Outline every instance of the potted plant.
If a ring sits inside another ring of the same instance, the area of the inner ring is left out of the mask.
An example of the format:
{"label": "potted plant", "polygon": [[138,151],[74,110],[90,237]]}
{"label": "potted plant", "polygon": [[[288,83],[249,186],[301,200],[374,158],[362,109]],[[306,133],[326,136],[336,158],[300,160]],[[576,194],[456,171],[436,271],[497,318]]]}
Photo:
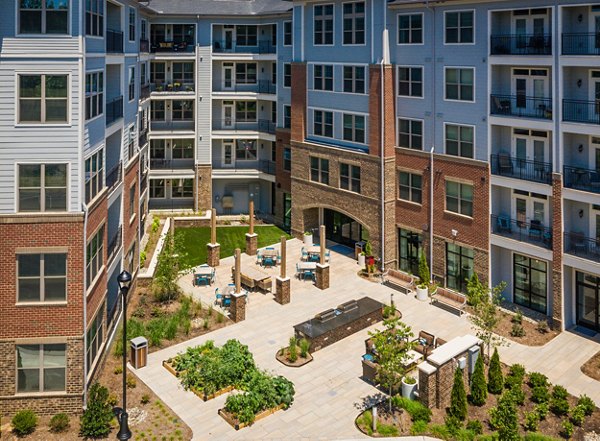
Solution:
{"label": "potted plant", "polygon": [[307,246],[312,246],[313,244],[313,236],[312,232],[308,231],[307,230],[304,234],[303,239],[304,245]]}
{"label": "potted plant", "polygon": [[417,299],[423,301],[428,300],[429,294],[430,277],[430,273],[428,265],[424,253],[421,253],[419,264],[419,275],[420,283],[416,286],[417,295]]}
{"label": "potted plant", "polygon": [[373,255],[372,254],[372,246],[371,244],[368,240],[365,244],[364,250],[365,256],[365,265],[368,273],[369,273],[373,272],[375,263],[375,259]]}
{"label": "potted plant", "polygon": [[366,265],[365,264],[366,260],[365,259],[366,255],[364,251],[363,251],[358,254],[358,264],[361,268],[365,268]]}
{"label": "potted plant", "polygon": [[416,378],[409,376],[403,376],[401,383],[401,393],[403,397],[413,400],[415,396],[415,392],[417,388],[417,383]]}
{"label": "potted plant", "polygon": [[181,83],[177,82],[174,82],[173,86],[174,90],[179,91],[181,87]]}

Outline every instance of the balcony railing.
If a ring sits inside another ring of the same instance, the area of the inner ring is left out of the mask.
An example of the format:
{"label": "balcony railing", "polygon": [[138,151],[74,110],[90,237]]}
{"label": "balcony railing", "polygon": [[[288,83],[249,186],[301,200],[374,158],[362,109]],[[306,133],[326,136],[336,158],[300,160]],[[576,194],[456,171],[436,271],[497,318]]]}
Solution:
{"label": "balcony railing", "polygon": [[140,52],[144,53],[148,53],[149,51],[150,46],[149,44],[149,40],[145,39],[140,39],[140,43],[139,41],[140,47]]}
{"label": "balcony railing", "polygon": [[526,242],[548,249],[552,249],[552,229],[544,226],[539,222],[534,220],[530,222],[515,220],[507,216],[499,215],[491,215],[491,225],[492,233],[519,241]]}
{"label": "balcony railing", "polygon": [[492,35],[490,47],[492,55],[550,55],[552,50],[551,35],[515,35]]}
{"label": "balcony railing", "polygon": [[121,182],[122,178],[122,163],[120,160],[119,163],[112,168],[106,175],[106,184],[109,190],[109,192]]}
{"label": "balcony railing", "polygon": [[600,33],[562,33],[562,55],[600,55]]}
{"label": "balcony railing", "polygon": [[513,157],[503,153],[491,155],[491,170],[492,174],[507,177],[548,184],[552,184],[552,164],[550,163],[529,160]]}
{"label": "balcony railing", "polygon": [[269,80],[260,80],[256,83],[244,84],[232,84],[231,87],[224,87],[220,81],[214,89],[215,92],[245,92],[267,94],[276,94],[277,86]]}
{"label": "balcony railing", "polygon": [[276,163],[268,160],[260,160],[258,161],[238,161],[233,165],[225,165],[221,162],[213,163],[213,169],[227,171],[233,173],[239,172],[243,172],[249,170],[254,170],[271,175],[275,175],[276,169]]}
{"label": "balcony railing", "polygon": [[106,53],[123,53],[123,32],[114,30],[107,29],[106,34]]}
{"label": "balcony railing", "polygon": [[148,141],[148,129],[144,129],[146,130],[140,131],[139,135],[138,142],[139,149],[142,149]]}
{"label": "balcony railing", "polygon": [[600,194],[600,171],[568,166],[564,166],[564,187]]}
{"label": "balcony railing", "polygon": [[552,120],[552,98],[532,97],[521,95],[501,95],[493,94],[490,96],[491,110],[491,115],[500,115],[541,119]]}
{"label": "balcony railing", "polygon": [[564,232],[564,251],[565,253],[592,260],[596,262],[600,261],[600,238],[588,238],[583,233],[577,232]]}
{"label": "balcony railing", "polygon": [[150,84],[145,84],[140,86],[140,98],[141,100],[146,99],[150,97]]}
{"label": "balcony railing", "polygon": [[269,40],[262,40],[253,45],[249,45],[244,42],[244,44],[239,44],[239,42],[235,40],[215,40],[213,43],[213,53],[247,53],[268,54],[276,52],[276,46]]}
{"label": "balcony railing", "polygon": [[600,100],[593,101],[573,100],[563,99],[563,121],[570,122],[574,122],[600,125]]}
{"label": "balcony railing", "polygon": [[159,52],[182,53],[186,53],[188,54],[194,52],[194,43],[185,41],[167,41],[153,40],[151,43],[151,52]]}
{"label": "balcony railing", "polygon": [[150,122],[150,127],[152,131],[167,131],[171,132],[178,131],[193,131],[195,128],[195,124],[194,120],[160,121],[155,120]]}
{"label": "balcony railing", "polygon": [[245,122],[241,122],[235,121],[231,119],[217,119],[213,121],[213,130],[224,130],[257,131],[271,134],[275,133],[276,124],[268,120],[262,120]]}
{"label": "balcony railing", "polygon": [[124,97],[120,96],[106,103],[106,127],[113,123],[117,120],[123,117],[123,98]]}
{"label": "balcony railing", "polygon": [[175,160],[167,159],[162,159],[150,158],[150,169],[156,170],[159,169],[192,169],[194,165],[194,159],[173,159]]}
{"label": "balcony railing", "polygon": [[192,92],[196,89],[194,83],[184,83],[175,81],[171,83],[151,83],[150,88],[152,92],[164,92],[168,93],[179,92]]}
{"label": "balcony railing", "polygon": [[110,263],[116,255],[118,250],[119,250],[121,245],[122,239],[122,225],[119,225],[118,229],[115,235],[110,239],[108,243],[107,254],[107,263]]}

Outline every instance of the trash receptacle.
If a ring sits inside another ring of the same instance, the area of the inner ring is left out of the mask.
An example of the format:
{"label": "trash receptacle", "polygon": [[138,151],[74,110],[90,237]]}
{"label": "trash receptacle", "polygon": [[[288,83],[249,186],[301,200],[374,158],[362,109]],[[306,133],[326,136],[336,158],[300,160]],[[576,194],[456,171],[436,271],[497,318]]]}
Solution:
{"label": "trash receptacle", "polygon": [[147,362],[148,342],[146,338],[140,336],[135,338],[131,339],[130,344],[130,361],[132,365],[135,369],[141,368],[146,366]]}
{"label": "trash receptacle", "polygon": [[365,243],[364,241],[360,241],[355,243],[355,260],[358,259],[359,254],[364,251]]}

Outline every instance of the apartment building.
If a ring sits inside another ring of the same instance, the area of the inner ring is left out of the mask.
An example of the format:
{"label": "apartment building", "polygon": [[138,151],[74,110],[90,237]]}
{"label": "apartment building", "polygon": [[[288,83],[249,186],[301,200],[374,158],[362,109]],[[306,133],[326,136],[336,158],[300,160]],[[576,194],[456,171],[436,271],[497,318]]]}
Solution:
{"label": "apartment building", "polygon": [[534,316],[545,317],[562,330],[576,324],[600,330],[600,7],[590,2],[538,0],[530,5],[512,1],[318,1],[250,0],[245,2],[154,0],[146,4],[123,0],[55,1],[42,4],[0,0],[8,19],[0,23],[0,399],[4,414],[27,406],[40,412],[79,411],[120,311],[116,275],[124,268],[135,274],[147,210],[217,210],[218,214],[246,214],[251,199],[260,215],[299,235],[324,223],[328,238],[349,246],[368,239],[385,267],[416,274],[420,253],[427,255],[435,279],[446,289],[465,292],[467,279],[475,272],[487,283],[507,282],[506,298]]}

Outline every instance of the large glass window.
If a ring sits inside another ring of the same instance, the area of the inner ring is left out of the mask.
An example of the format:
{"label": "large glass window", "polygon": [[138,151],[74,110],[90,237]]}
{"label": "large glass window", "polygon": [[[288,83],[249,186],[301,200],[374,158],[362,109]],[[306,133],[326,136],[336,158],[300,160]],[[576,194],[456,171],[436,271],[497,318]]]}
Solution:
{"label": "large glass window", "polygon": [[67,207],[67,164],[19,164],[18,212],[27,212],[66,211]]}
{"label": "large glass window", "polygon": [[101,149],[85,160],[85,194],[86,204],[93,200],[98,193],[104,188],[104,150]]}
{"label": "large glass window", "polygon": [[313,116],[314,116],[313,127],[313,133],[318,136],[333,137],[333,112],[323,111],[319,110],[315,110]]}
{"label": "large glass window", "polygon": [[334,23],[333,18],[334,4],[327,4],[323,5],[314,5],[314,45],[333,45]]}
{"label": "large glass window", "polygon": [[577,323],[596,330],[600,330],[600,277],[577,271],[576,274],[577,312]]}
{"label": "large glass window", "polygon": [[422,150],[423,146],[423,122],[419,120],[400,118],[398,126],[398,132],[399,136],[398,141],[398,146],[401,147]]}
{"label": "large glass window", "polygon": [[193,120],[194,112],[194,102],[189,100],[174,100],[172,103],[172,119],[175,121],[188,121]]}
{"label": "large glass window", "polygon": [[128,31],[129,37],[129,41],[135,41],[136,27],[136,12],[134,8],[130,7],[129,10],[129,33]]}
{"label": "large glass window", "polygon": [[18,266],[17,275],[18,280],[17,297],[19,302],[42,302],[65,301],[67,293],[67,284],[66,280],[67,268],[67,253],[33,253],[31,254],[17,254],[17,261]]}
{"label": "large glass window", "polygon": [[257,119],[257,105],[256,101],[236,101],[236,122],[255,122]]}
{"label": "large glass window", "polygon": [[128,97],[129,101],[131,101],[135,99],[135,67],[130,67],[129,70],[128,92]]}
{"label": "large glass window", "polygon": [[446,210],[449,211],[471,217],[473,216],[473,186],[468,184],[460,183],[452,181],[446,181]]}
{"label": "large glass window", "polygon": [[287,63],[286,62],[283,66],[283,87],[291,87],[291,64]]}
{"label": "large glass window", "polygon": [[398,96],[417,97],[423,97],[423,67],[406,67],[400,66],[398,69]]}
{"label": "large glass window", "polygon": [[291,128],[291,106],[287,105],[284,105],[284,116],[283,127],[288,129]]}
{"label": "large glass window", "polygon": [[405,229],[399,229],[399,250],[400,270],[401,270],[410,274],[418,275],[419,267],[419,257],[422,245],[422,235]]}
{"label": "large glass window", "polygon": [[103,36],[104,24],[104,4],[105,0],[86,0],[86,35],[95,36]]}
{"label": "large glass window", "polygon": [[104,264],[104,226],[102,226],[87,244],[86,249],[86,288],[89,288],[99,273]]}
{"label": "large glass window", "polygon": [[87,331],[86,353],[88,368],[92,366],[96,359],[100,354],[100,349],[103,343],[104,335],[104,305],[99,310]]}
{"label": "large glass window", "polygon": [[194,139],[173,139],[172,142],[172,159],[192,159],[194,156]]}
{"label": "large glass window", "polygon": [[164,62],[151,62],[150,67],[150,79],[151,83],[160,84],[164,83],[166,80],[166,66]]}
{"label": "large glass window", "polygon": [[365,66],[343,66],[343,88],[344,92],[348,93],[352,93],[365,94]]}
{"label": "large glass window", "polygon": [[257,26],[253,25],[236,25],[236,42],[237,46],[257,46]]}
{"label": "large glass window", "polygon": [[474,68],[446,68],[445,73],[445,99],[449,100],[470,101],[474,101]]}
{"label": "large glass window", "polygon": [[343,163],[340,163],[340,188],[358,193],[360,193],[360,189],[361,173],[360,166]]}
{"label": "large glass window", "polygon": [[446,243],[446,283],[447,287],[453,290],[465,293],[467,292],[467,283],[473,273],[474,264],[473,253],[473,249],[456,245],[451,243]]}
{"label": "large glass window", "polygon": [[152,100],[151,103],[151,121],[165,121],[165,115],[166,117],[165,108],[165,101],[160,101]]}
{"label": "large glass window", "polygon": [[313,88],[316,90],[333,91],[333,65],[314,65],[313,70]]}
{"label": "large glass window", "polygon": [[445,43],[450,44],[457,44],[474,43],[474,11],[459,11],[457,12],[445,12]]}
{"label": "large glass window", "polygon": [[459,156],[469,158],[474,158],[474,126],[467,126],[447,124],[445,127],[445,136],[446,154],[455,156]]}
{"label": "large glass window", "polygon": [[165,198],[165,180],[163,179],[151,179],[150,182],[150,198]]}
{"label": "large glass window", "polygon": [[329,185],[329,160],[321,158],[310,156],[310,180],[314,182],[319,182],[326,185]]}
{"label": "large glass window", "polygon": [[24,34],[68,34],[69,0],[19,0],[19,33]]}
{"label": "large glass window", "polygon": [[288,147],[284,147],[283,152],[283,166],[284,170],[289,171],[291,171],[291,149]]}
{"label": "large glass window", "polygon": [[94,72],[86,74],[86,119],[90,119],[102,114],[104,109],[103,90],[103,72]]}
{"label": "large glass window", "polygon": [[398,44],[419,44],[423,43],[423,14],[402,14],[398,16]]}
{"label": "large glass window", "polygon": [[236,145],[236,160],[257,160],[257,151],[256,140],[237,140]]}
{"label": "large glass window", "polygon": [[241,84],[256,84],[257,80],[257,67],[256,63],[236,63],[236,83]]}
{"label": "large glass window", "polygon": [[19,75],[19,123],[63,123],[68,121],[68,75]]}
{"label": "large glass window", "polygon": [[292,22],[290,21],[285,21],[283,24],[283,28],[284,36],[283,45],[286,46],[291,46],[293,41],[293,31]]}
{"label": "large glass window", "polygon": [[513,268],[514,282],[514,303],[522,305],[545,314],[547,313],[547,263],[541,260],[517,254],[514,254],[514,264]]}
{"label": "large glass window", "polygon": [[360,143],[365,143],[365,117],[361,115],[343,114],[343,139],[349,141]]}
{"label": "large glass window", "polygon": [[193,194],[194,180],[192,179],[175,179],[171,181],[172,183],[172,198],[192,198]]}
{"label": "large glass window", "polygon": [[421,204],[422,200],[422,176],[418,174],[406,172],[399,172],[399,199],[405,200],[416,203]]}
{"label": "large glass window", "polygon": [[343,44],[352,45],[361,45],[365,43],[365,2],[355,2],[353,3],[343,3]]}
{"label": "large glass window", "polygon": [[194,84],[194,62],[173,62],[173,82],[183,84]]}
{"label": "large glass window", "polygon": [[16,345],[17,371],[17,393],[47,392],[66,391],[66,368],[67,364],[66,351],[66,344],[45,344],[41,345]]}

